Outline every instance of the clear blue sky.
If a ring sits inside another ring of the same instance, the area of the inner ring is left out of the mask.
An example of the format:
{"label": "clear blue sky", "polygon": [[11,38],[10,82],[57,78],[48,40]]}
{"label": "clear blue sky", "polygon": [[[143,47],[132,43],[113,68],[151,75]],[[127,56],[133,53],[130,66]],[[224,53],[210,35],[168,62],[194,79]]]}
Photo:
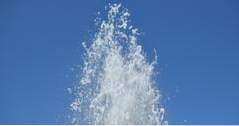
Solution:
{"label": "clear blue sky", "polygon": [[[132,14],[131,18],[133,25],[139,28],[144,34],[141,38],[141,43],[150,57],[153,53],[153,48],[158,49],[159,61],[158,69],[161,71],[158,82],[164,98],[163,102],[167,111],[167,119],[170,124],[239,124],[239,1],[235,0],[180,0],[152,0],[148,1],[131,0],[121,2]],[[81,63],[81,55],[83,51],[81,45],[82,41],[91,39],[95,27],[93,21],[96,16],[96,11],[103,11],[107,2],[88,0],[83,1],[77,0],[65,1],[53,0],[40,0],[36,1],[24,0],[19,1],[15,0],[0,0],[0,124],[55,124],[64,123],[71,97],[65,89],[71,87],[74,79],[74,72],[71,72],[70,68]]]}

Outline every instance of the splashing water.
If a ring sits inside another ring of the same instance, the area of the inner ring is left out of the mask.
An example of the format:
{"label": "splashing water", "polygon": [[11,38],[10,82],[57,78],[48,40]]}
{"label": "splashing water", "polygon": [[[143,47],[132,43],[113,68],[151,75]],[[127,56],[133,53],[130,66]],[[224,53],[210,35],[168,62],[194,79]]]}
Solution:
{"label": "splashing water", "polygon": [[164,124],[164,109],[160,107],[159,101],[160,99],[159,91],[155,89],[154,85],[155,83],[153,79],[154,73],[154,65],[156,64],[157,56],[152,63],[149,63],[146,58],[141,45],[137,44],[137,38],[138,32],[136,28],[129,26],[128,19],[130,15],[127,10],[121,7],[121,4],[114,4],[109,6],[108,16],[107,19],[102,21],[98,31],[95,35],[93,42],[88,48],[84,42],[83,45],[86,50],[84,57],[84,65],[83,63],[79,84],[75,85],[74,89],[75,99],[71,106],[73,113],[73,118],[72,123],[79,124]]}

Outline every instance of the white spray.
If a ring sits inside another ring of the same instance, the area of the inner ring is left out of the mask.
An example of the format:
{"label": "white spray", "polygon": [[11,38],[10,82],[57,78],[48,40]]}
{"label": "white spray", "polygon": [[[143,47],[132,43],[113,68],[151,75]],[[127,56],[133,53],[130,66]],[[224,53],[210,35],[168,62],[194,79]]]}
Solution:
{"label": "white spray", "polygon": [[137,43],[137,37],[138,33],[136,28],[129,26],[128,19],[130,15],[127,10],[121,7],[121,4],[114,4],[109,6],[108,16],[106,20],[102,21],[98,31],[95,35],[93,42],[88,48],[84,42],[83,45],[86,50],[84,57],[84,62],[80,76],[80,82],[74,87],[75,93],[75,99],[70,108],[73,110],[73,116],[72,123],[77,124],[164,124],[164,109],[160,107],[160,99],[159,91],[154,88],[155,81],[153,79],[154,73],[154,67],[157,58],[151,63],[148,62],[142,49],[142,46]]}

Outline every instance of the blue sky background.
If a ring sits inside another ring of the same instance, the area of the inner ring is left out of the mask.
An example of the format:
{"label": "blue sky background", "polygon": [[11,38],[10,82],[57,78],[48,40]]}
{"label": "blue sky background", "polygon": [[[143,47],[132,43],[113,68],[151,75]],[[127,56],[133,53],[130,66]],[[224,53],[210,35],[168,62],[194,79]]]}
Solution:
{"label": "blue sky background", "polygon": [[[167,0],[163,1],[159,0],[142,1],[131,0],[127,1],[122,1],[123,6],[129,9],[131,15],[132,24],[145,33],[141,37],[141,43],[150,57],[153,53],[153,47],[158,50],[160,75],[158,81],[159,87],[163,95],[163,102],[167,111],[167,119],[170,124],[239,124],[239,13],[239,1],[235,0],[193,0]],[[66,123],[66,117],[71,98],[66,89],[72,85],[76,74],[69,69],[75,66],[81,64],[81,55],[83,51],[81,45],[81,41],[90,40],[95,28],[93,20],[95,19],[97,11],[102,11],[108,2],[88,0],[83,1],[77,0],[66,1],[52,0],[40,0],[36,1],[24,0],[19,1],[15,0],[0,0],[0,124],[58,124]]]}

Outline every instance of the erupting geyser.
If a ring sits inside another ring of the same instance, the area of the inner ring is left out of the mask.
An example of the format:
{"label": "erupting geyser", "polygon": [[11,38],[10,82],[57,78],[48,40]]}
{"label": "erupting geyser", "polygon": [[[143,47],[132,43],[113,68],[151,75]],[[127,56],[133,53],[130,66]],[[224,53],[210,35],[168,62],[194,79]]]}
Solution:
{"label": "erupting geyser", "polygon": [[81,70],[79,83],[75,85],[74,89],[75,100],[71,103],[71,108],[73,112],[72,123],[77,124],[164,124],[164,109],[161,108],[159,91],[154,86],[155,82],[153,79],[154,73],[154,65],[156,64],[157,56],[152,63],[148,62],[142,49],[142,46],[138,44],[137,39],[138,34],[137,29],[128,24],[128,18],[130,15],[126,9],[122,8],[120,4],[109,5],[108,18],[102,21],[95,35],[92,43],[87,47],[85,42],[83,44],[86,50],[84,57],[83,56],[84,63]]}

